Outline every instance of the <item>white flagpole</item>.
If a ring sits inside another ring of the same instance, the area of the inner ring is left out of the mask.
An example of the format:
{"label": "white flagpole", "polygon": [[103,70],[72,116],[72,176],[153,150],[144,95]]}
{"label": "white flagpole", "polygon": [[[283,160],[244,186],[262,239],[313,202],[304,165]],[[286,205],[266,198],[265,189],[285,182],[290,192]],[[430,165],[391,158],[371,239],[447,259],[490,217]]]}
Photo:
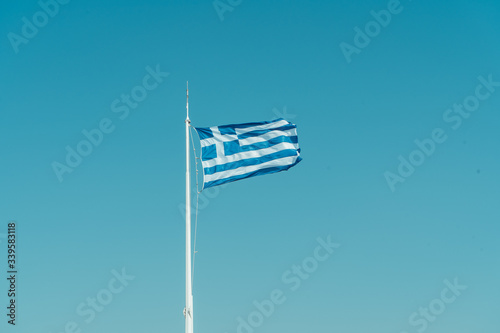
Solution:
{"label": "white flagpole", "polygon": [[193,333],[193,305],[192,288],[191,265],[191,207],[190,184],[190,159],[189,142],[190,144],[189,135],[189,129],[190,123],[189,114],[188,91],[188,84],[187,82],[186,108],[187,116],[185,121],[186,131],[186,306],[184,310],[185,320],[185,333]]}

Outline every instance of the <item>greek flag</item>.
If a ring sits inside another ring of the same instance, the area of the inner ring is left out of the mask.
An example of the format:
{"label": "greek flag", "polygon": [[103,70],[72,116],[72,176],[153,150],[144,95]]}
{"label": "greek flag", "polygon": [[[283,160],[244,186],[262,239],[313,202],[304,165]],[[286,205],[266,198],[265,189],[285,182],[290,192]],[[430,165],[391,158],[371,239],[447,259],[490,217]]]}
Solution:
{"label": "greek flag", "polygon": [[297,133],[295,125],[283,119],[278,119],[272,121],[218,126],[207,128],[196,128],[201,142],[202,152],[201,156],[204,176],[204,189],[250,177],[284,171],[295,165],[301,161]]}

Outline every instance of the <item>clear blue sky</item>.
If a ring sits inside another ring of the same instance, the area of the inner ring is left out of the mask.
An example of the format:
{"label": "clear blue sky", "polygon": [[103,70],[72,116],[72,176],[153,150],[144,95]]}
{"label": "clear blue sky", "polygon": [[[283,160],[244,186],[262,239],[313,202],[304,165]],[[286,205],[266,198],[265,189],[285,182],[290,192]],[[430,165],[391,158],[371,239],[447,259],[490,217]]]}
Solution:
{"label": "clear blue sky", "polygon": [[[497,0],[458,1],[401,0],[399,6],[386,0],[358,1],[220,1],[222,21],[212,1],[75,1],[46,8],[52,15],[37,14],[42,8],[35,0],[0,5],[0,129],[1,149],[0,240],[2,277],[5,273],[7,221],[18,222],[18,288],[17,327],[6,324],[7,280],[0,282],[1,332],[73,332],[184,332],[184,222],[180,207],[184,202],[184,148],[185,84],[189,80],[192,124],[202,127],[273,119],[282,116],[297,124],[303,162],[286,172],[240,181],[207,193],[200,202],[194,293],[195,333],[237,333],[238,317],[259,322],[256,328],[239,328],[240,333],[293,332],[391,333],[438,332],[495,332],[500,326],[498,300],[500,296],[499,193],[500,87],[500,4]],[[53,164],[66,165],[67,146],[75,150],[87,132],[100,127],[110,133],[94,136],[98,146],[80,145],[80,151],[93,150],[58,180]],[[253,302],[268,299],[275,288],[283,294],[272,315],[260,318]],[[341,245],[324,261],[313,259],[318,237],[328,239]],[[385,27],[373,23],[372,13],[392,9],[391,20],[381,14]],[[305,264],[311,272],[307,279],[291,271],[293,266]],[[97,311],[87,305],[87,298],[97,298],[107,304]],[[112,274],[123,270],[134,278],[121,284]],[[456,280],[468,289],[451,291],[445,282]],[[440,130],[441,143],[429,143],[435,129]],[[426,143],[428,156],[418,150],[415,140]],[[340,45],[358,49],[346,58]],[[463,103],[475,111],[453,109],[453,105]],[[356,26],[374,37],[356,36]],[[39,23],[38,33],[29,28],[34,19]],[[140,102],[124,100],[133,93]],[[418,165],[408,167],[410,156]]]}

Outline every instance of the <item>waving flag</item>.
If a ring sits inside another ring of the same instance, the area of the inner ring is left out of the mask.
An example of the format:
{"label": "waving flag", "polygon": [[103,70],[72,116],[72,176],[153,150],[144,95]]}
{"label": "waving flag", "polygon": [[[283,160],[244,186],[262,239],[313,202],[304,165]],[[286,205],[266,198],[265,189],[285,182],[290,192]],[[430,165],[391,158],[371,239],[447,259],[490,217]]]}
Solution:
{"label": "waving flag", "polygon": [[274,121],[217,126],[208,128],[196,128],[201,141],[202,153],[201,157],[204,174],[204,188],[211,187],[250,177],[284,171],[295,165],[301,161],[297,133],[295,125],[283,119],[278,119]]}

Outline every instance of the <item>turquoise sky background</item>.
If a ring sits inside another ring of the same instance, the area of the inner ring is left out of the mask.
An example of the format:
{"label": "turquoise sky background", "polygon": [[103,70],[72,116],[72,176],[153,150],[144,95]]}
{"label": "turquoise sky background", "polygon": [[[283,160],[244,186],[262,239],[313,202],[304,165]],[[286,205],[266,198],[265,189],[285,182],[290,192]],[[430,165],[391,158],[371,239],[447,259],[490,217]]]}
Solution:
{"label": "turquoise sky background", "polygon": [[[0,281],[1,332],[184,332],[184,267],[184,148],[185,86],[189,79],[191,121],[199,127],[285,118],[297,124],[303,161],[289,171],[237,182],[206,192],[200,200],[194,291],[195,333],[238,333],[238,316],[247,319],[257,309],[252,302],[268,299],[273,290],[280,289],[286,298],[253,332],[340,332],[344,333],[493,332],[500,328],[498,300],[500,296],[499,193],[500,87],[481,88],[490,94],[456,131],[443,117],[449,108],[475,94],[481,76],[500,83],[500,3],[494,0],[464,1],[401,0],[399,11],[348,64],[339,44],[354,44],[356,26],[362,29],[374,19],[370,12],[388,9],[388,1],[220,1],[231,9],[219,17],[212,1],[69,1],[15,52],[8,33],[22,35],[23,17],[32,22],[41,5],[33,0],[2,4],[0,10],[0,134],[1,150],[0,239],[2,276],[6,276],[6,224],[13,219],[18,225],[18,315],[15,329],[6,323],[7,279]],[[418,148],[413,140],[426,140],[437,127],[448,137],[392,192],[383,173],[397,174],[400,154],[406,160]],[[52,162],[66,163],[66,145],[74,149],[85,137],[81,131],[96,129],[105,118],[113,128],[81,163],[59,181]],[[341,245],[294,290],[281,277],[313,255],[319,238],[328,238]],[[446,280],[455,281],[468,287],[428,324],[409,322],[420,307],[439,306]],[[126,117],[121,94],[139,93],[148,68],[166,73]],[[97,294],[114,297],[88,324],[76,309]],[[106,294],[114,271],[123,271],[134,277],[120,293]]]}

